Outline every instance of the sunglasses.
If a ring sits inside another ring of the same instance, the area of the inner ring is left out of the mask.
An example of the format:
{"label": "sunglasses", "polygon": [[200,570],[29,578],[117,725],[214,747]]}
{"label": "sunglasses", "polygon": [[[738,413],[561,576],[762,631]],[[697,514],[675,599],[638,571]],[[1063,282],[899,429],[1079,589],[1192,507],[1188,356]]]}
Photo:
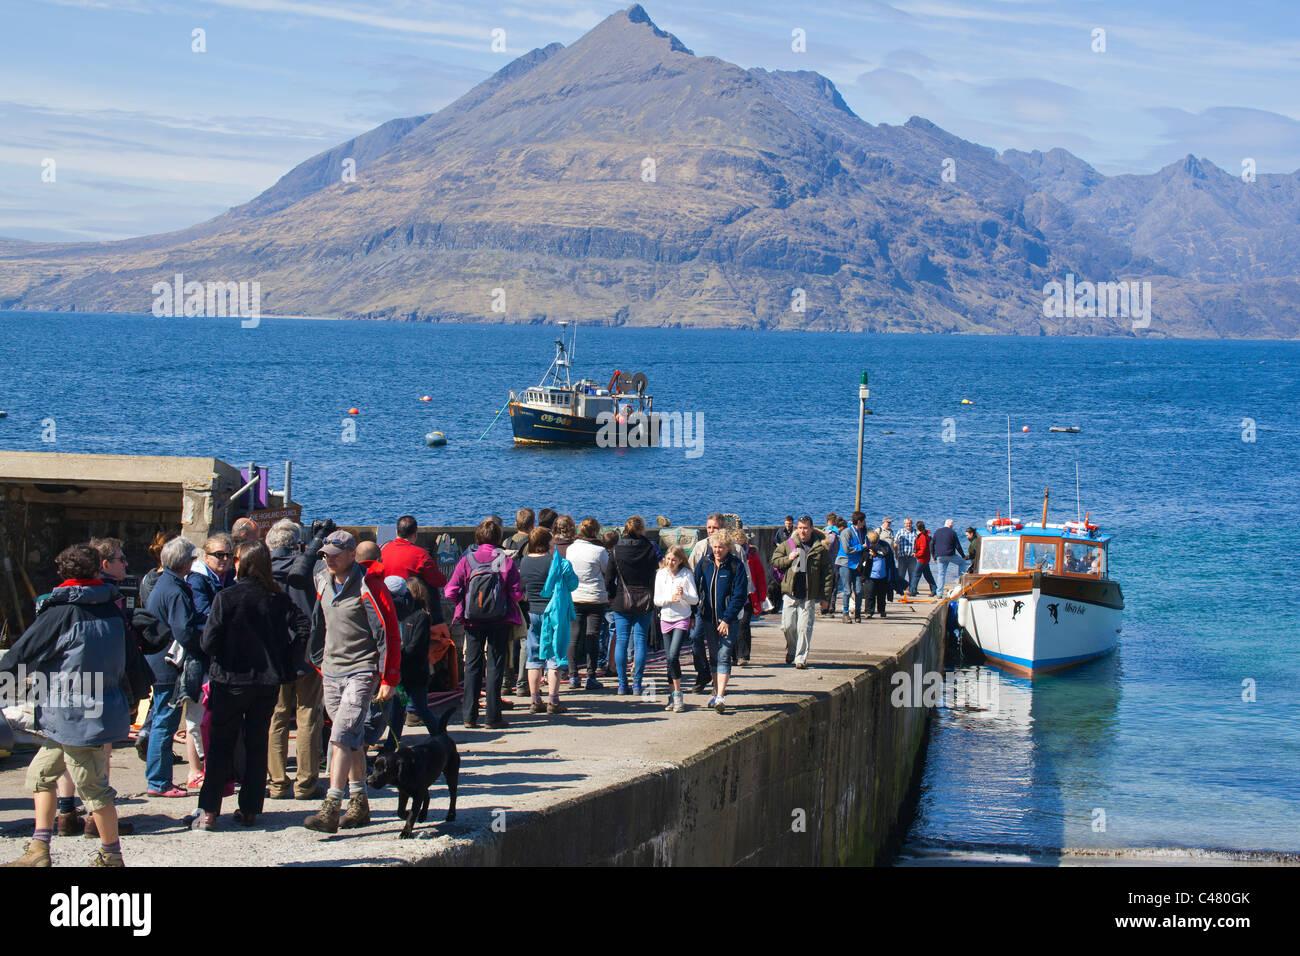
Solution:
{"label": "sunglasses", "polygon": [[227,560],[233,557],[232,552],[222,551],[217,552],[205,552],[210,556],[214,557],[220,560]]}

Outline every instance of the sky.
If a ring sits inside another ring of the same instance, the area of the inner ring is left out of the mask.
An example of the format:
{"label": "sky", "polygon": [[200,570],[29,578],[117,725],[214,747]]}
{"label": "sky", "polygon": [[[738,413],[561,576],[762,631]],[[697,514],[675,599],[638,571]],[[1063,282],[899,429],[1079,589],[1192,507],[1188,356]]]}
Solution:
{"label": "sky", "polygon": [[[201,222],[256,196],[296,164],[390,118],[436,112],[523,52],[557,41],[568,45],[626,2],[371,0],[0,0],[0,237],[47,241],[105,240],[170,231]],[[1127,0],[855,0],[829,5],[787,0],[647,0],[649,17],[699,55],[712,55],[748,68],[815,70],[832,80],[855,113],[869,123],[899,124],[917,114],[960,136],[997,150],[1066,148],[1106,174],[1150,173],[1192,152],[1238,175],[1247,156],[1261,173],[1291,173],[1300,168],[1300,6],[1296,0]],[[493,50],[493,31],[504,31],[504,51]]]}

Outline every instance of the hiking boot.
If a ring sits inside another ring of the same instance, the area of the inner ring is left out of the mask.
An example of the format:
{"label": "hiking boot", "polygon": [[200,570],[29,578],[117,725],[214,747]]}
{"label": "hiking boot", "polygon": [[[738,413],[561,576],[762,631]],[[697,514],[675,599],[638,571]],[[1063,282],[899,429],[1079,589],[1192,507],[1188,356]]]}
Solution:
{"label": "hiking boot", "polygon": [[713,706],[716,712],[721,715],[726,714],[726,707],[724,697],[717,697],[714,701]]}
{"label": "hiking boot", "polygon": [[347,810],[339,821],[338,825],[342,830],[364,826],[370,824],[370,814],[367,793],[363,790],[350,796]]}
{"label": "hiking boot", "polygon": [[531,705],[530,710],[530,714],[541,714],[546,713],[547,708],[545,703],[540,700],[534,700]]}
{"label": "hiking boot", "polygon": [[[85,817],[84,830],[84,836],[97,838],[99,834],[94,816],[89,814]],[[122,820],[119,816],[118,823],[118,830],[119,836],[124,835],[134,835],[134,825],[131,821]]]}
{"label": "hiking boot", "polygon": [[309,816],[304,822],[303,826],[308,829],[328,833],[336,833],[339,827],[340,817],[340,799],[327,796],[318,812]]}
{"label": "hiking boot", "polygon": [[708,694],[712,695],[714,692],[711,682],[707,683],[697,682],[692,689],[693,694]]}
{"label": "hiking boot", "polygon": [[137,755],[142,762],[147,762],[148,741],[149,737],[147,733],[142,733],[137,736],[135,747]]}
{"label": "hiking boot", "polygon": [[37,840],[30,840],[27,845],[24,854],[17,859],[2,865],[6,867],[33,867],[46,868],[51,866],[48,844]]}
{"label": "hiking boot", "polygon": [[531,692],[527,684],[528,683],[520,682],[515,686],[515,696],[521,698],[526,698],[531,697]]}
{"label": "hiking boot", "polygon": [[546,713],[553,716],[563,714],[567,712],[567,708],[562,705],[557,701],[550,701],[546,706]]}
{"label": "hiking boot", "polygon": [[848,613],[843,613],[841,616],[841,623],[849,623],[853,622]]}
{"label": "hiking boot", "polygon": [[499,719],[495,720],[489,720],[484,725],[486,729],[495,730],[507,729],[510,725],[503,719]]}
{"label": "hiking boot", "polygon": [[110,852],[106,851],[101,847],[90,865],[93,867],[124,867],[124,862],[123,855],[119,852]]}
{"label": "hiking boot", "polygon": [[59,836],[76,836],[84,832],[89,821],[78,816],[75,812],[56,814],[56,831]]}

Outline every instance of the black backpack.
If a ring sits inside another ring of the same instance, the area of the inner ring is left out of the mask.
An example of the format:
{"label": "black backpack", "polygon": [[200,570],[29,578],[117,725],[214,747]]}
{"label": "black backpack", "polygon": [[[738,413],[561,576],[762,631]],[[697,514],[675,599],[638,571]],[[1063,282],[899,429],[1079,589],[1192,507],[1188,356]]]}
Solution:
{"label": "black backpack", "polygon": [[466,552],[465,557],[470,575],[466,586],[464,604],[464,619],[471,624],[483,624],[503,621],[509,616],[510,608],[505,589],[503,571],[506,553],[498,549],[491,562],[483,563],[475,559],[472,550]]}

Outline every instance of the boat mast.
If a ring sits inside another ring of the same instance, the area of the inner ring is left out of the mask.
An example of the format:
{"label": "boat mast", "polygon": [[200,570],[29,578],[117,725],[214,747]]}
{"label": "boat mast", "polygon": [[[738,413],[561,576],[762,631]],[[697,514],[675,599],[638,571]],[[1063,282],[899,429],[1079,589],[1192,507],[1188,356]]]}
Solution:
{"label": "boat mast", "polygon": [[1076,520],[1080,520],[1081,510],[1081,504],[1079,490],[1079,469],[1077,459],[1076,461]]}
{"label": "boat mast", "polygon": [[1049,496],[1050,488],[1046,488],[1044,493],[1044,497],[1041,528],[1046,529],[1047,525],[1048,497]]}
{"label": "boat mast", "polygon": [[[558,324],[560,328],[560,337],[555,340],[556,352],[554,360],[544,376],[539,387],[546,387],[549,379],[556,387],[568,389],[572,388],[569,374],[570,360],[566,351],[565,338],[565,331],[569,323],[565,320],[561,320]],[[576,328],[574,335],[576,341]]]}
{"label": "boat mast", "polygon": [[1011,463],[1011,430],[1009,413],[1007,419],[1007,464],[1008,486],[1008,519],[1012,517]]}

